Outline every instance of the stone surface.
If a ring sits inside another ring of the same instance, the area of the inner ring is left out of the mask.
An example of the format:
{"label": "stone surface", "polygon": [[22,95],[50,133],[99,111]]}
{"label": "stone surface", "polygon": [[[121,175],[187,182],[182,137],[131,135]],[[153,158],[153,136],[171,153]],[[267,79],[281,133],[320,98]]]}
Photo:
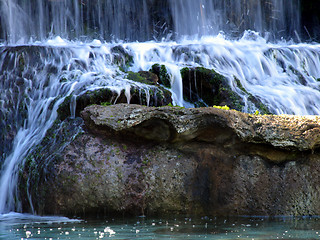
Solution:
{"label": "stone surface", "polygon": [[[118,104],[106,107],[94,105],[87,107],[82,113],[84,124],[83,132],[74,136],[62,151],[57,152],[47,168],[51,170],[46,178],[39,178],[37,191],[43,193],[32,199],[39,214],[56,214],[75,215],[129,213],[137,215],[168,214],[174,213],[229,216],[238,215],[320,215],[320,184],[319,118],[314,116],[307,117],[260,115],[250,115],[235,111],[210,108],[187,109],[176,107],[148,107],[136,105]],[[35,172],[41,176],[44,169],[38,168],[37,172],[34,168],[24,173],[24,180],[31,179]],[[41,157],[36,162],[45,162]]]}
{"label": "stone surface", "polygon": [[[73,215],[92,214],[100,211],[104,213],[124,212],[138,215],[173,212],[187,212],[191,207],[191,201],[187,196],[191,195],[192,187],[196,162],[193,158],[189,158],[176,150],[160,146],[141,146],[137,144],[115,141],[110,139],[100,138],[90,134],[85,134],[80,136],[71,144],[67,147],[63,154],[63,161],[55,165],[57,176],[54,191],[50,198],[54,195],[54,204],[47,206],[46,211],[64,213]],[[180,157],[183,161],[177,161]]]}
{"label": "stone surface", "polygon": [[247,114],[232,110],[227,111],[215,108],[207,108],[191,109],[176,107],[164,107],[156,108],[134,105],[117,105],[106,107],[95,105],[91,105],[82,112],[82,116],[85,121],[87,126],[93,130],[100,131],[100,128],[107,128],[116,132],[133,132],[137,135],[145,138],[160,141],[168,141],[172,142],[196,139],[201,141],[214,142],[225,144],[230,144],[231,140],[239,139],[243,142],[264,144],[286,150],[301,151],[313,150],[319,146],[320,142],[320,117],[316,116],[304,116],[304,117],[284,115],[255,115]]}

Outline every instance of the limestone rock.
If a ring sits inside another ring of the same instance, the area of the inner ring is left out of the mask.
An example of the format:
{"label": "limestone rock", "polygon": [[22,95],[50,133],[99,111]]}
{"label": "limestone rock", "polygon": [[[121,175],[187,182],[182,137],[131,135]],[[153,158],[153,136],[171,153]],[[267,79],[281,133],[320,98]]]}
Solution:
{"label": "limestone rock", "polygon": [[293,151],[304,151],[313,150],[320,146],[320,117],[316,116],[304,116],[304,117],[284,115],[251,115],[232,110],[228,111],[215,108],[209,108],[189,109],[177,107],[162,107],[158,108],[123,104],[106,107],[95,105],[89,106],[82,112],[82,116],[89,128],[98,131],[102,128],[107,128],[118,133],[127,132],[133,132],[137,135],[145,138],[160,141],[168,141],[173,142],[190,140],[194,139],[225,144],[233,139],[245,143],[254,143],[270,145],[281,149]]}
{"label": "limestone rock", "polygon": [[[149,107],[137,105],[118,104],[109,106],[94,105],[86,107],[82,114],[84,125],[81,132],[75,131],[76,125],[81,129],[80,119],[68,119],[69,123],[56,124],[57,131],[48,131],[56,137],[51,142],[61,143],[60,147],[50,143],[50,137],[38,147],[39,151],[33,152],[19,181],[29,184],[21,184],[21,197],[24,201],[24,211],[28,209],[27,205],[30,197],[38,214],[61,214],[73,216],[94,214],[105,215],[118,213],[125,214],[146,215],[176,213],[226,216],[243,215],[320,215],[320,190],[319,117],[313,116],[304,117],[292,116],[251,115],[231,110],[228,111],[214,108],[187,109],[178,107]],[[78,133],[71,138],[72,131]],[[68,141],[62,135],[68,136]]]}

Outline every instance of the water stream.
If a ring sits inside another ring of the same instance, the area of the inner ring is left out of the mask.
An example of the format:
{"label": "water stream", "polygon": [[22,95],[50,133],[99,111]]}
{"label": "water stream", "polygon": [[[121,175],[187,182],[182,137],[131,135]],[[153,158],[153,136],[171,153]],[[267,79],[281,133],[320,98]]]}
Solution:
{"label": "water stream", "polygon": [[[19,171],[32,147],[40,142],[57,117],[57,109],[66,97],[80,95],[88,90],[107,87],[119,93],[125,89],[128,103],[130,103],[130,86],[137,85],[147,93],[149,86],[127,80],[127,73],[120,68],[116,53],[111,49],[121,46],[133,59],[127,71],[147,71],[155,64],[165,64],[170,76],[174,104],[189,107],[193,105],[184,101],[180,70],[185,67],[203,67],[214,70],[226,77],[232,90],[238,93],[245,103],[244,112],[255,112],[255,107],[248,100],[247,92],[258,98],[275,114],[320,115],[320,45],[297,42],[300,30],[299,1],[284,0],[260,1],[244,1],[241,5],[239,1],[201,0],[168,0],[161,3],[155,1],[139,0],[139,7],[134,0],[121,1],[117,0],[104,1],[100,0],[89,1],[83,0],[32,0],[28,1],[16,0],[1,0],[0,11],[0,139],[0,219],[10,212],[21,210],[21,204],[17,196],[17,180]],[[235,79],[240,80],[241,88]]]}

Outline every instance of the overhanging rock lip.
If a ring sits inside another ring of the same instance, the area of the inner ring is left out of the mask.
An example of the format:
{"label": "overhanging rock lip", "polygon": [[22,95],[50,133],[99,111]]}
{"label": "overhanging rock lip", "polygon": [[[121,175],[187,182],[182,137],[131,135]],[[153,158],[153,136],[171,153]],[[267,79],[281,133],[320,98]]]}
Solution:
{"label": "overhanging rock lip", "polygon": [[208,107],[201,108],[161,107],[150,107],[132,104],[117,104],[109,106],[92,105],[85,108],[81,114],[87,126],[92,129],[104,127],[108,128],[116,132],[125,132],[148,121],[156,119],[167,122],[175,133],[175,139],[170,138],[170,141],[188,141],[196,138],[199,131],[203,132],[206,128],[224,128],[231,129],[238,138],[247,143],[266,144],[286,150],[303,151],[313,150],[320,145],[320,116],[314,116],[273,115],[256,115],[248,114],[232,110],[225,110]]}

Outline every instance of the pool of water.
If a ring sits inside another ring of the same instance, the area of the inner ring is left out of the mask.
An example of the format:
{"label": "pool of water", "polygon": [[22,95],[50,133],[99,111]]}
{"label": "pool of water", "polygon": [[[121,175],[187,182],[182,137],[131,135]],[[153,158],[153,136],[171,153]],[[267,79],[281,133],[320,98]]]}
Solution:
{"label": "pool of water", "polygon": [[263,217],[240,217],[234,218],[186,217],[182,216],[176,217],[156,218],[144,217],[122,218],[112,218],[80,220],[73,220],[61,217],[38,217],[30,215],[14,214],[0,215],[0,239],[46,239],[50,240],[59,239],[152,239],[190,239],[194,240],[205,239],[252,239],[256,240],[279,239],[320,239],[320,218],[316,217],[311,218],[307,217],[296,218],[282,217],[271,218]]}

